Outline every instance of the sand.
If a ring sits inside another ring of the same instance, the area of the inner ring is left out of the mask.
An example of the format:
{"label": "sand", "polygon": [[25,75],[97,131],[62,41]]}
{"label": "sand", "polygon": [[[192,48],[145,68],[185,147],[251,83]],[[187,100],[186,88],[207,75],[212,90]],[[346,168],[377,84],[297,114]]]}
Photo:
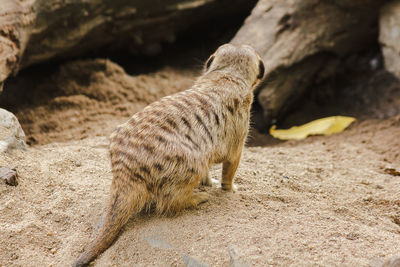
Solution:
{"label": "sand", "polygon": [[[241,260],[251,266],[366,266],[375,258],[383,258],[400,252],[400,178],[386,173],[385,168],[400,168],[400,145],[398,141],[400,134],[400,116],[382,121],[366,121],[353,126],[349,131],[329,137],[313,137],[305,141],[291,142],[269,147],[256,147],[246,148],[236,178],[239,189],[234,193],[223,192],[219,187],[199,189],[211,193],[211,199],[196,210],[186,210],[174,218],[144,214],[131,219],[113,246],[95,261],[95,266],[184,266],[184,259],[189,256],[209,266],[229,266],[229,248],[235,248]],[[94,236],[108,199],[108,192],[112,177],[109,163],[106,137],[94,137],[82,140],[48,144],[31,148],[27,152],[19,151],[0,157],[0,165],[16,164],[19,176],[19,184],[16,188],[0,183],[0,253],[2,266],[69,266]],[[218,165],[211,173],[213,178],[218,178],[221,170]]]}
{"label": "sand", "polygon": [[[218,186],[198,188],[211,194],[211,199],[197,209],[185,210],[173,217],[158,217],[153,214],[142,214],[131,219],[113,245],[94,262],[94,266],[366,266],[380,259],[387,258],[400,253],[400,177],[387,172],[388,167],[400,171],[400,117],[396,110],[379,117],[367,112],[359,120],[343,133],[325,137],[317,136],[301,141],[278,142],[263,134],[253,131],[249,144],[244,150],[243,157],[235,179],[238,189],[235,193],[223,192]],[[22,104],[14,111],[27,134],[30,147],[27,151],[16,150],[0,156],[0,166],[16,165],[20,183],[15,187],[0,183],[0,266],[70,266],[95,235],[107,204],[112,177],[108,153],[108,137],[114,127],[147,104],[163,96],[189,87],[198,71],[165,67],[150,73],[131,76],[109,60],[90,60],[70,63],[53,72],[50,79],[33,88],[30,97],[35,104]],[[220,179],[221,166],[217,166],[210,171],[213,178]],[[394,108],[400,99],[390,94]],[[57,83],[67,73],[70,81]],[[90,64],[91,72],[81,71]],[[143,94],[143,88],[150,89],[150,94]],[[378,105],[373,108],[384,109]]]}

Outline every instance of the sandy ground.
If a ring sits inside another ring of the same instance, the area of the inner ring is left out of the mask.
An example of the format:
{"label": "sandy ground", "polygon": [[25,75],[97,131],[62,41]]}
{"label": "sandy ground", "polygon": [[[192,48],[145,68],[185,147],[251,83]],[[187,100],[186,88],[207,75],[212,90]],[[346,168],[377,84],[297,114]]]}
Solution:
{"label": "sandy ground", "polygon": [[[235,249],[241,261],[252,266],[368,266],[372,259],[386,257],[400,252],[400,178],[385,173],[384,169],[390,167],[400,169],[400,142],[400,116],[381,121],[366,121],[341,134],[328,137],[313,137],[303,142],[290,142],[270,147],[258,147],[246,148],[236,178],[239,189],[234,193],[227,193],[216,187],[199,189],[211,193],[211,200],[196,210],[187,210],[172,218],[144,214],[136,218],[132,218],[114,245],[95,261],[95,266],[184,266],[189,257],[210,266],[228,266],[230,262],[229,249]],[[16,188],[0,183],[0,253],[2,266],[63,266],[70,265],[93,236],[103,213],[112,177],[110,171],[107,146],[108,142],[106,137],[96,137],[82,140],[57,143],[34,147],[25,152],[19,151],[0,157],[0,165],[16,164],[21,182]],[[212,170],[212,176],[218,179],[220,171],[219,167]]]}
{"label": "sandy ground", "polygon": [[[224,192],[216,186],[198,188],[211,194],[211,199],[195,210],[186,210],[174,217],[157,217],[153,214],[143,214],[130,220],[115,243],[94,262],[95,266],[367,266],[378,259],[400,254],[400,178],[384,171],[388,168],[400,169],[400,133],[399,98],[400,87],[383,85],[391,90],[377,91],[369,96],[374,102],[363,101],[350,94],[349,108],[339,105],[339,109],[351,110],[351,106],[359,106],[357,110],[360,120],[343,133],[326,137],[312,137],[303,141],[277,142],[263,134],[253,132],[236,175],[237,193]],[[108,200],[109,187],[112,179],[108,154],[108,136],[114,127],[133,113],[162,96],[187,88],[192,83],[197,71],[165,67],[152,73],[131,76],[108,60],[90,60],[69,63],[49,74],[44,82],[36,81],[37,73],[27,74],[28,79],[9,86],[22,87],[35,84],[25,99],[19,96],[18,109],[14,110],[26,132],[31,146],[28,151],[16,151],[0,156],[0,166],[16,165],[19,176],[19,184],[16,188],[0,182],[0,266],[70,266],[94,236]],[[211,172],[213,178],[219,179],[221,168],[217,165]],[[306,111],[296,113],[304,120],[310,119]],[[384,92],[389,96],[385,101],[376,101]],[[369,80],[370,85],[359,89],[379,88]],[[13,98],[8,98],[8,105],[12,107]],[[143,94],[144,88],[151,93]]]}

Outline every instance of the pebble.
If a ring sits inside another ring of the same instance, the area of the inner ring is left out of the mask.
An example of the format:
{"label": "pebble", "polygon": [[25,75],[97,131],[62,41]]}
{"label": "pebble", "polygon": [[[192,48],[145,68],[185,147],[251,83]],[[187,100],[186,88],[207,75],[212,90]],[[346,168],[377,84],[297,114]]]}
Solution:
{"label": "pebble", "polygon": [[18,177],[16,169],[16,167],[6,166],[8,167],[1,167],[0,170],[0,179],[5,181],[5,183],[12,186],[16,186],[18,185],[18,181],[17,177]]}

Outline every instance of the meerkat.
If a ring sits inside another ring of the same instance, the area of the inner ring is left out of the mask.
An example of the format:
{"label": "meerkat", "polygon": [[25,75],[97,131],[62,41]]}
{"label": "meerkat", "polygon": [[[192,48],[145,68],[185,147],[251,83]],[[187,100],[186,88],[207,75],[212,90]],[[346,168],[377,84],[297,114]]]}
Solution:
{"label": "meerkat", "polygon": [[117,127],[110,137],[110,154],[113,177],[110,192],[110,199],[104,223],[97,236],[73,266],[86,266],[110,246],[130,217],[151,206],[155,208],[157,214],[173,214],[183,209],[194,207],[208,199],[208,193],[193,191],[201,183],[207,185],[211,184],[208,172],[211,164],[223,163],[221,186],[223,190],[233,191],[233,179],[238,166],[249,127],[250,113],[254,88],[264,74],[264,63],[253,48],[247,45],[239,45],[226,44],[219,47],[213,55],[206,61],[203,73],[196,81],[191,89],[167,96],[149,105],[134,115],[125,123]]}

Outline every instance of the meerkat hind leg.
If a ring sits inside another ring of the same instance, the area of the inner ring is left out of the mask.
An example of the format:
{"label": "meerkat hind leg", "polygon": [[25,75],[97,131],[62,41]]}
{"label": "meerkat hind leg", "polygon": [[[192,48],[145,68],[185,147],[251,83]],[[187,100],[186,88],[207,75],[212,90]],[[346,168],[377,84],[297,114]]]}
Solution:
{"label": "meerkat hind leg", "polygon": [[188,195],[184,198],[177,200],[175,200],[169,203],[163,204],[162,208],[166,214],[172,215],[184,209],[196,208],[199,204],[206,202],[209,198],[209,194],[204,192],[197,192],[195,193],[193,192],[189,195]]}
{"label": "meerkat hind leg", "polygon": [[204,192],[193,192],[185,198],[180,201],[178,201],[177,205],[181,207],[183,209],[191,208],[195,208],[200,204],[205,202],[208,201],[209,197],[209,194]]}
{"label": "meerkat hind leg", "polygon": [[241,155],[241,153],[237,153],[236,157],[233,159],[229,161],[224,162],[223,165],[222,177],[221,186],[223,190],[230,191],[235,191],[236,187],[233,183],[233,179],[234,177],[240,161]]}
{"label": "meerkat hind leg", "polygon": [[200,204],[206,202],[209,198],[209,194],[204,192],[193,192],[194,187],[188,187],[176,189],[174,190],[173,194],[169,194],[163,197],[157,201],[157,210],[159,213],[163,213],[172,215],[184,209],[191,208],[196,208]]}
{"label": "meerkat hind leg", "polygon": [[197,193],[193,193],[192,198],[192,206],[195,207],[199,205],[200,204],[207,202],[209,198],[209,194],[204,192],[195,192]]}

